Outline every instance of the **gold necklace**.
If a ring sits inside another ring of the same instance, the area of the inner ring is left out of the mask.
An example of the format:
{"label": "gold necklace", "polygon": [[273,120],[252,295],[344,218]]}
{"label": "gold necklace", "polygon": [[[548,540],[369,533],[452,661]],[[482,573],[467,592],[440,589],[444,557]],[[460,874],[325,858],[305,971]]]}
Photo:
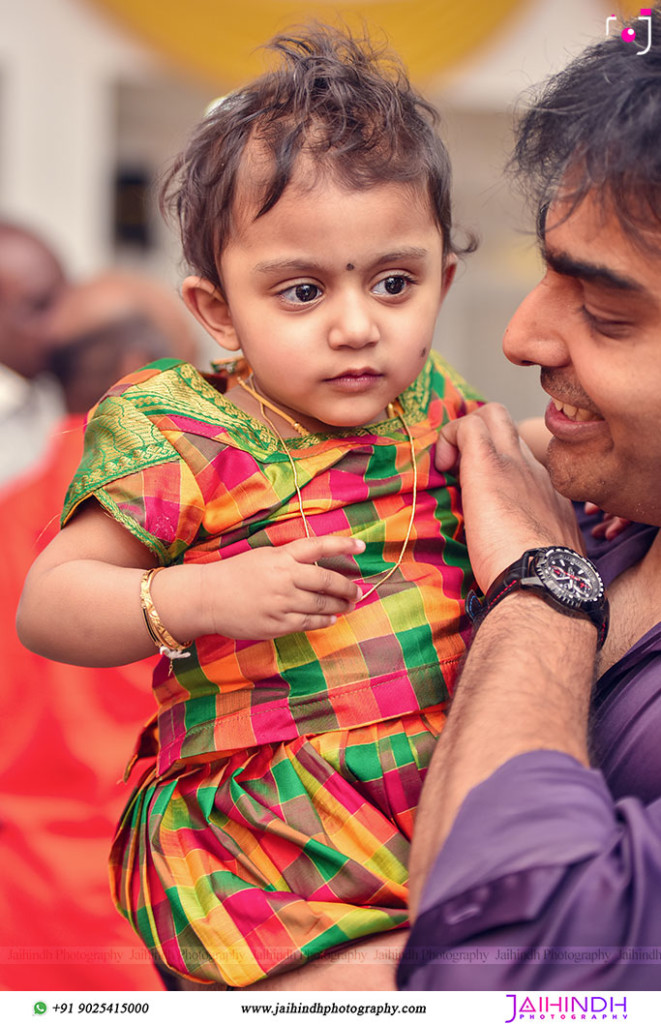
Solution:
{"label": "gold necklace", "polygon": [[[260,405],[264,415],[264,406],[269,408],[292,426],[300,436],[310,436],[310,432],[300,424],[251,386],[242,377],[237,377],[237,383],[255,399]],[[274,428],[276,435],[282,440],[278,431]],[[272,426],[271,421],[267,419],[268,423]]]}
{"label": "gold necklace", "polygon": [[[260,407],[261,415],[278,439],[290,463],[301,517],[307,538],[312,536],[304,510],[301,490],[299,485],[296,464],[286,443],[280,432],[265,411],[266,406],[287,422],[302,436],[310,436],[310,432],[246,382],[241,377],[237,377],[237,383],[255,399]],[[410,518],[405,538],[397,561],[390,569],[363,578],[363,580],[382,575],[381,579],[366,592],[359,597],[355,604],[360,603],[373,593],[389,579],[401,564],[413,529],[417,500],[418,476],[414,442],[410,429],[405,421],[401,404],[397,402],[398,409],[391,401],[387,407],[388,419],[399,417],[408,439],[412,462],[413,486]]]}

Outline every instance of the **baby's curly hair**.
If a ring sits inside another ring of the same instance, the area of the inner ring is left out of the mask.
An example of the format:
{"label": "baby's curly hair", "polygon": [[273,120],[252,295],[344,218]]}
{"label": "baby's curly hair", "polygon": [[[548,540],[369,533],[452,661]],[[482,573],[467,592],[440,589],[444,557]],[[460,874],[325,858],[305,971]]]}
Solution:
{"label": "baby's curly hair", "polygon": [[[448,153],[436,130],[439,118],[436,110],[412,86],[400,61],[385,48],[377,49],[368,38],[355,38],[348,32],[317,24],[298,34],[276,36],[268,46],[280,57],[279,66],[220,101],[198,125],[186,149],[178,156],[162,184],[161,210],[177,215],[185,258],[192,270],[222,289],[218,268],[220,256],[229,239],[242,159],[249,141],[255,141],[269,154],[257,218],[275,206],[290,182],[302,150],[317,166],[347,188],[364,189],[386,183],[409,183],[427,192],[433,217],[441,230],[445,254],[459,251],[452,238],[451,171]],[[475,246],[470,242],[462,251],[469,251]]]}

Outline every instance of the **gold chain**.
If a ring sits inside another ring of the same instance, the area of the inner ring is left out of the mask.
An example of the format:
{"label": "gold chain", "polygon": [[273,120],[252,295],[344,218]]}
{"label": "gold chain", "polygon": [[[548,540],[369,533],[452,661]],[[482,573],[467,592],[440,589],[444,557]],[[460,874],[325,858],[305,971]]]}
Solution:
{"label": "gold chain", "polygon": [[[264,415],[264,406],[266,406],[291,425],[297,432],[301,436],[309,436],[310,432],[294,419],[284,412],[240,377],[237,377],[237,383],[255,399],[260,405]],[[279,432],[275,430],[276,435],[280,437]],[[271,425],[271,421],[267,418],[267,422]]]}
{"label": "gold chain", "polygon": [[[312,537],[305,513],[296,465],[294,460],[283,436],[265,411],[265,405],[287,422],[302,436],[310,436],[310,432],[240,378],[236,382],[245,390],[252,395],[259,405],[262,417],[278,439],[290,463],[301,517],[307,538]],[[405,538],[397,561],[390,569],[362,578],[364,580],[383,575],[381,579],[357,600],[356,604],[363,601],[385,583],[401,565],[413,528],[417,502],[418,476],[414,441],[409,427],[405,420],[399,401],[398,410],[392,402],[387,406],[388,418],[399,417],[408,439],[412,462],[413,486],[410,518]]]}
{"label": "gold chain", "polygon": [[259,397],[261,413],[263,417],[278,439],[282,447],[288,458],[292,470],[294,483],[296,491],[300,513],[306,535],[310,539],[312,535],[304,511],[301,489],[299,485],[297,468],[286,443],[280,432],[265,411],[264,405]]}
{"label": "gold chain", "polygon": [[[393,403],[389,403],[387,409],[389,418],[399,417],[408,439],[412,463],[413,481],[413,486],[410,517],[406,534],[397,562],[388,570],[384,570],[385,574],[382,579],[361,596],[356,603],[363,601],[385,583],[401,564],[410,538],[413,527],[417,502],[418,476],[414,441],[409,427],[405,420],[400,402],[398,412]],[[383,574],[377,573],[363,579],[369,579]]]}

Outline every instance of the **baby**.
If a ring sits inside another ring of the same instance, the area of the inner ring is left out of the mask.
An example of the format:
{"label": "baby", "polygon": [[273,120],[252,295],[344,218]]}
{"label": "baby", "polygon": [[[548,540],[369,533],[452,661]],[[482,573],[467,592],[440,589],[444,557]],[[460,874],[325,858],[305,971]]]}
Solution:
{"label": "baby", "polygon": [[[27,581],[18,621],[23,642],[47,657],[78,664],[119,665],[161,649],[153,686],[159,712],[139,743],[138,756],[149,759],[119,826],[111,858],[116,902],[158,961],[188,980],[233,986],[294,987],[312,957],[407,925],[407,859],[416,805],[468,633],[463,601],[471,582],[457,482],[434,468],[434,450],[440,426],[474,408],[479,398],[431,349],[436,318],[455,271],[456,253],[451,231],[450,168],[432,107],[413,90],[401,67],[348,35],[319,27],[300,37],[275,39],[280,65],[224,100],[205,117],[171,173],[166,189],[180,220],[185,255],[194,272],[182,285],[185,304],[221,346],[244,356],[207,377],[186,363],[163,359],[122,380],[99,402],[88,423],[84,458],[68,493],[61,532],[35,564]],[[394,988],[393,962],[382,957],[349,987]],[[346,988],[346,965],[338,961],[310,987]]]}

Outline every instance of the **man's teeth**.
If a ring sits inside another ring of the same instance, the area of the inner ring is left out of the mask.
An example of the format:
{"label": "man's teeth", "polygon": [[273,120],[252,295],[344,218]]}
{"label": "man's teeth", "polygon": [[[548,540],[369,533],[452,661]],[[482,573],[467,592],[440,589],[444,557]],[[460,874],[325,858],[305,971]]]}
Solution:
{"label": "man's teeth", "polygon": [[596,421],[602,418],[585,409],[564,403],[554,398],[552,400],[556,409],[564,414],[568,418],[574,421],[580,422],[587,421]]}

